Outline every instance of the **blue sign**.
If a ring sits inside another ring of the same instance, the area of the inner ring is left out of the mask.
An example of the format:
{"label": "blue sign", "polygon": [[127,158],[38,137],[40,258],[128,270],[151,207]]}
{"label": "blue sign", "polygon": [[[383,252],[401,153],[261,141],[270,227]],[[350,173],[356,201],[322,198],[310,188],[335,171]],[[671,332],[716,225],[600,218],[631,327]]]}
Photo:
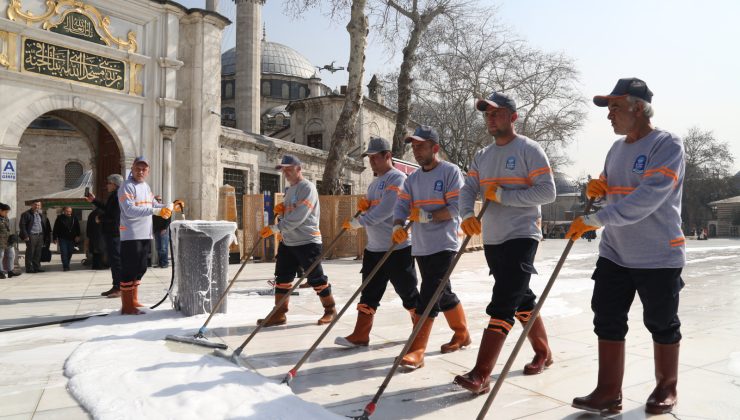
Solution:
{"label": "blue sign", "polygon": [[0,161],[0,165],[2,168],[2,172],[0,172],[0,180],[5,181],[15,182],[17,179],[17,168],[15,159],[3,159]]}

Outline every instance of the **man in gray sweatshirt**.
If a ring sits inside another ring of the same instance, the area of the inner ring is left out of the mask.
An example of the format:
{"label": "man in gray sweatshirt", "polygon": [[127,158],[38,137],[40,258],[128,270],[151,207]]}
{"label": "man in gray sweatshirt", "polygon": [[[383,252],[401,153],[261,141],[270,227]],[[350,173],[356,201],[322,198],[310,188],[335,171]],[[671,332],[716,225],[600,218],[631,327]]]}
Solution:
{"label": "man in gray sweatshirt", "polygon": [[[539,374],[553,362],[544,323],[540,316],[531,321],[531,313],[536,303],[536,297],[529,285],[531,274],[537,274],[533,264],[539,242],[542,238],[540,222],[541,218],[540,206],[554,201],[556,197],[554,180],[548,159],[540,145],[535,141],[515,132],[514,123],[518,117],[516,102],[507,94],[495,92],[487,99],[477,101],[476,110],[483,112],[488,131],[494,138],[495,142],[476,153],[460,195],[460,210],[463,217],[462,228],[466,235],[483,234],[484,252],[494,283],[490,302],[486,309],[490,319],[483,335],[475,367],[470,372],[456,377],[454,382],[476,394],[488,392],[490,388],[490,375],[507,336],[517,319],[523,324],[534,322],[528,336],[535,353],[534,359],[524,367],[524,375]],[[490,202],[482,218],[482,227],[474,213],[474,202],[480,194]]]}
{"label": "man in gray sweatshirt", "polygon": [[143,277],[147,270],[147,258],[151,252],[152,226],[152,214],[168,219],[174,210],[181,211],[184,206],[183,201],[177,200],[169,205],[155,202],[153,193],[146,182],[150,168],[149,162],[143,157],[137,157],[133,163],[129,177],[118,190],[118,195],[120,207],[120,229],[121,279],[120,286],[122,305],[121,314],[136,315],[143,313],[137,308],[145,306],[138,302],[138,288]]}
{"label": "man in gray sweatshirt", "polygon": [[[306,271],[322,254],[322,237],[319,228],[320,214],[319,197],[315,185],[303,177],[300,160],[293,155],[285,155],[276,169],[280,169],[289,185],[285,193],[284,202],[276,206],[274,212],[282,216],[277,224],[265,226],[260,232],[263,239],[279,233],[282,238],[278,250],[275,269],[275,304],[288,293],[299,267]],[[325,313],[318,321],[319,325],[330,323],[336,314],[334,299],[331,292],[331,287],[320,263],[307,276],[307,281],[319,297]],[[271,318],[258,320],[259,324],[266,326],[281,325],[287,323],[288,299]]]}
{"label": "man in gray sweatshirt", "polygon": [[685,240],[681,228],[681,201],[685,168],[685,154],[682,139],[671,133],[652,126],[650,119],[654,112],[651,104],[652,94],[644,81],[636,78],[619,79],[611,94],[592,98],[597,106],[608,107],[608,116],[615,133],[624,136],[616,140],[609,151],[600,177],[589,182],[587,188],[589,198],[606,198],[607,205],[596,214],[576,218],[565,237],[576,241],[585,233],[604,226],[596,268],[592,276],[594,287],[591,306],[594,313],[594,330],[599,340],[599,370],[597,387],[590,395],[573,399],[573,407],[594,412],[618,413],[622,408],[622,392],[628,312],[637,293],[643,305],[643,322],[653,337],[656,386],[647,401],[645,410],[651,414],[669,413],[676,403],[680,329],[681,324],[678,315],[679,293],[684,284],[680,274],[685,263]]}

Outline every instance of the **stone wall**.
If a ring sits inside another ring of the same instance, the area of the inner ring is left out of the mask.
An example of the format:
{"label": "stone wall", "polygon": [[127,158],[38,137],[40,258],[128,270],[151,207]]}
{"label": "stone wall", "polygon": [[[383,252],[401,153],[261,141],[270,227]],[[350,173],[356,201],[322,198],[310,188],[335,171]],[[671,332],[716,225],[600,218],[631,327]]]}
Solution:
{"label": "stone wall", "polygon": [[17,169],[18,173],[17,186],[17,201],[14,207],[14,213],[19,214],[27,208],[25,201],[65,190],[64,189],[65,173],[65,165],[70,162],[79,162],[83,168],[83,172],[92,169],[93,154],[90,148],[88,139],[76,131],[43,130],[29,129],[22,135],[20,143],[20,152],[17,159]]}

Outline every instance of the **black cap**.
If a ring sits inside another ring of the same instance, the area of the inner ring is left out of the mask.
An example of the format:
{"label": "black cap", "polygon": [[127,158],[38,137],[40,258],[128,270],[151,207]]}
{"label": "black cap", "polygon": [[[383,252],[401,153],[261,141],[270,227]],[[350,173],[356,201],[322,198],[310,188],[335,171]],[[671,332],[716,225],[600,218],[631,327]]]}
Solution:
{"label": "black cap", "polygon": [[437,132],[433,127],[425,125],[421,125],[417,127],[412,135],[405,138],[405,143],[409,143],[413,140],[424,141],[430,141],[434,143],[439,143],[439,136]]}
{"label": "black cap", "polygon": [[630,96],[636,97],[650,103],[653,95],[647,85],[643,80],[636,78],[621,78],[617,83],[612,91],[609,95],[598,96],[594,96],[593,100],[594,104],[600,107],[607,107],[609,99]]}
{"label": "black cap", "polygon": [[517,107],[515,102],[513,98],[508,95],[501,93],[493,92],[488,99],[479,99],[476,103],[476,109],[482,112],[486,111],[489,106],[496,108],[506,108],[510,110],[515,113],[517,112]]}

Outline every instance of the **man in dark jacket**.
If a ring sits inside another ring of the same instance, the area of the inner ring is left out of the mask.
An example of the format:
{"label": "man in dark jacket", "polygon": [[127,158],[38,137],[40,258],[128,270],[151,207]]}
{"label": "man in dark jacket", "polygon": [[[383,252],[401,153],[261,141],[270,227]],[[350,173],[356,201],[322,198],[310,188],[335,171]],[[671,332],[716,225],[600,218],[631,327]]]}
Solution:
{"label": "man in dark jacket", "polygon": [[69,271],[71,258],[74,251],[75,244],[80,240],[80,224],[78,219],[72,213],[72,207],[64,207],[62,212],[55,221],[53,232],[53,239],[60,252],[63,267],[63,271]]}
{"label": "man in dark jacket", "polygon": [[86,197],[86,201],[93,203],[98,209],[102,210],[103,214],[101,218],[102,224],[102,231],[106,246],[106,250],[108,258],[108,263],[111,269],[112,279],[112,288],[100,294],[111,298],[118,298],[121,294],[120,290],[121,272],[120,243],[120,209],[118,199],[118,190],[123,182],[123,177],[118,174],[112,174],[107,177],[106,189],[108,193],[108,197],[105,203],[98,199],[92,194]]}
{"label": "man in dark jacket", "polygon": [[52,229],[47,217],[42,212],[42,206],[41,201],[34,201],[30,209],[21,214],[19,225],[19,235],[21,240],[25,241],[26,245],[25,258],[25,267],[27,273],[45,272],[45,270],[41,269],[41,255],[43,247],[49,247],[51,242],[51,233]]}

